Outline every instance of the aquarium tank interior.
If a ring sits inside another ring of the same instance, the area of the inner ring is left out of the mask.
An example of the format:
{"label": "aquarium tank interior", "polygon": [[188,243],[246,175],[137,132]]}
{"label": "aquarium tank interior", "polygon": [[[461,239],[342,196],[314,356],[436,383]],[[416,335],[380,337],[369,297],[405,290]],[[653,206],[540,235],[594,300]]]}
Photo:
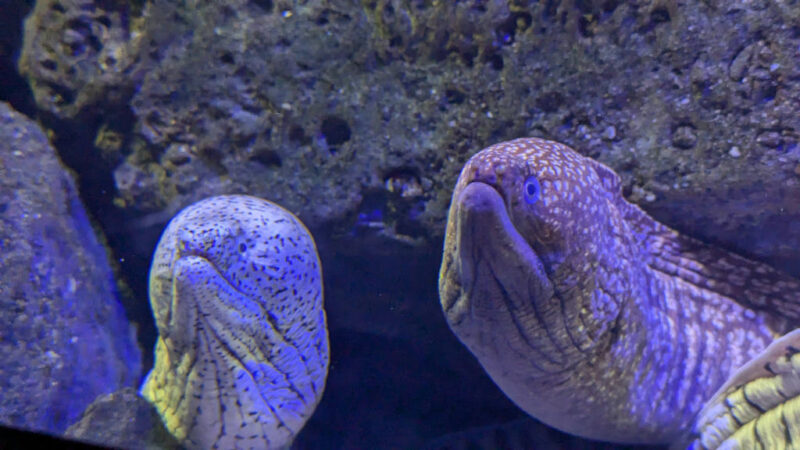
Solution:
{"label": "aquarium tank interior", "polygon": [[795,449],[800,441],[800,0],[0,0],[0,448],[261,449]]}

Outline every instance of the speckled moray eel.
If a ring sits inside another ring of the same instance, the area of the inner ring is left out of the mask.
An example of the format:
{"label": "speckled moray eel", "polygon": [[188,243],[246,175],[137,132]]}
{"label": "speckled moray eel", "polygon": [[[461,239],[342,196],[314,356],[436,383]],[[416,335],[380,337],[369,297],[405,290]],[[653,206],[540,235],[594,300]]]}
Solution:
{"label": "speckled moray eel", "polygon": [[[739,367],[756,357],[783,364],[761,353],[775,338],[800,325],[800,282],[762,264],[710,247],[661,225],[622,197],[618,177],[613,171],[559,143],[530,138],[493,145],[472,157],[463,169],[455,189],[449,214],[439,286],[441,303],[450,326],[503,391],[526,412],[552,426],[574,434],[607,441],[635,443],[673,443],[687,436],[701,407]],[[790,425],[791,436],[800,442],[796,426]]]}
{"label": "speckled moray eel", "polygon": [[172,219],[159,241],[150,270],[150,299],[159,333],[155,354],[155,364],[141,388],[142,395],[154,404],[169,430],[189,448],[287,448],[313,412],[323,392],[329,360],[326,320],[323,305],[321,269],[313,239],[301,222],[289,212],[275,204],[255,197],[235,195],[209,198],[189,206]]}

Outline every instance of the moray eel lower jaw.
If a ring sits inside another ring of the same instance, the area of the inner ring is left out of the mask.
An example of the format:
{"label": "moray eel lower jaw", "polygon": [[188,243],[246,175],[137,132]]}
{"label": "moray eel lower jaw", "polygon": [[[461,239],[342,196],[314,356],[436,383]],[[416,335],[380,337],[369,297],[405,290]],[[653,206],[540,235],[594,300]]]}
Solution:
{"label": "moray eel lower jaw", "polygon": [[162,336],[169,350],[176,352],[181,352],[192,344],[195,338],[194,324],[197,318],[197,307],[185,301],[187,292],[191,289],[191,283],[197,279],[199,274],[203,273],[210,264],[205,258],[193,255],[179,257],[174,260],[170,278],[165,280],[170,284],[173,293],[165,318],[165,331]]}
{"label": "moray eel lower jaw", "polygon": [[540,314],[547,309],[554,295],[553,288],[538,257],[522,235],[518,232],[509,216],[504,199],[496,189],[486,183],[474,181],[455,194],[451,214],[456,214],[455,227],[457,251],[449,253],[456,256],[441,276],[442,306],[451,329],[478,358],[490,374],[498,367],[508,367],[518,354],[532,352],[540,357],[519,367],[520,373],[528,378],[556,373],[564,370],[566,363],[558,346],[541,320],[546,318]]}
{"label": "moray eel lower jaw", "polygon": [[[194,341],[195,337],[194,329],[198,305],[184,300],[192,297],[195,283],[203,284],[206,277],[210,274],[220,274],[220,270],[216,266],[207,250],[213,247],[215,238],[207,233],[197,233],[181,227],[176,232],[176,241],[169,254],[165,255],[169,260],[168,266],[159,271],[154,271],[154,276],[158,277],[161,284],[165,285],[171,295],[166,296],[167,301],[161,302],[164,309],[161,320],[163,321],[159,328],[163,330],[162,335],[170,351],[182,351]],[[219,232],[215,228],[212,232]]]}
{"label": "moray eel lower jaw", "polygon": [[443,305],[451,324],[459,324],[473,315],[485,316],[494,314],[505,306],[496,303],[498,295],[493,295],[484,300],[484,295],[476,295],[475,288],[484,284],[476,282],[482,277],[497,278],[500,274],[494,273],[498,258],[502,258],[506,255],[521,254],[537,259],[530,248],[511,223],[502,196],[491,186],[481,182],[471,182],[456,196],[454,213],[458,216],[456,231],[460,257],[453,268],[457,272],[460,282],[451,292],[456,295],[446,296],[450,304]]}

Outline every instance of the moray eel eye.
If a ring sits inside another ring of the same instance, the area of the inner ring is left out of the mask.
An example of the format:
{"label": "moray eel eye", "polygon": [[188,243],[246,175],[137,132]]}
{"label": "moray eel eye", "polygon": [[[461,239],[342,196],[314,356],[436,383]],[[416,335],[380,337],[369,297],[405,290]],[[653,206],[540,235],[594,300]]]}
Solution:
{"label": "moray eel eye", "polygon": [[533,176],[529,176],[524,183],[524,196],[527,203],[531,204],[535,203],[538,199],[540,195],[541,189],[540,185],[537,179]]}

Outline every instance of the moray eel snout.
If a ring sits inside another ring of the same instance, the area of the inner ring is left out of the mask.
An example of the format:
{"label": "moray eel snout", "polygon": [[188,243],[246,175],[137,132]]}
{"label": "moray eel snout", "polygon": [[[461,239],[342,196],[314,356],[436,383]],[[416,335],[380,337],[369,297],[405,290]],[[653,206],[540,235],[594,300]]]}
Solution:
{"label": "moray eel snout", "polygon": [[481,361],[491,361],[490,367],[501,363],[507,352],[534,350],[541,357],[535,364],[542,371],[560,370],[564,362],[550,341],[541,346],[548,332],[544,317],[539,312],[552,309],[553,289],[541,262],[527,241],[517,230],[509,217],[506,201],[495,188],[483,182],[473,181],[465,185],[454,201],[455,227],[455,244],[459,250],[443,278],[459,281],[443,285],[443,307],[450,325],[474,353],[481,355]]}
{"label": "moray eel snout", "polygon": [[158,410],[168,430],[188,448],[288,448],[317,405],[324,389],[329,359],[320,264],[312,237],[299,220],[280,206],[254,197],[235,195],[209,198],[187,207],[172,220],[159,241],[150,271],[150,297],[159,333],[155,355],[155,366],[144,382],[141,392]]}
{"label": "moray eel snout", "polygon": [[[472,316],[479,321],[510,308],[516,308],[515,304],[521,297],[516,287],[522,279],[530,280],[530,288],[535,289],[535,299],[547,299],[551,287],[540,261],[524,238],[516,229],[509,216],[505,200],[495,188],[485,183],[477,181],[466,185],[455,200],[457,213],[456,232],[459,258],[456,262],[459,280],[459,289],[444,307],[453,323],[460,323]],[[517,271],[505,270],[509,259],[516,260]],[[475,289],[487,291],[479,294]]]}

